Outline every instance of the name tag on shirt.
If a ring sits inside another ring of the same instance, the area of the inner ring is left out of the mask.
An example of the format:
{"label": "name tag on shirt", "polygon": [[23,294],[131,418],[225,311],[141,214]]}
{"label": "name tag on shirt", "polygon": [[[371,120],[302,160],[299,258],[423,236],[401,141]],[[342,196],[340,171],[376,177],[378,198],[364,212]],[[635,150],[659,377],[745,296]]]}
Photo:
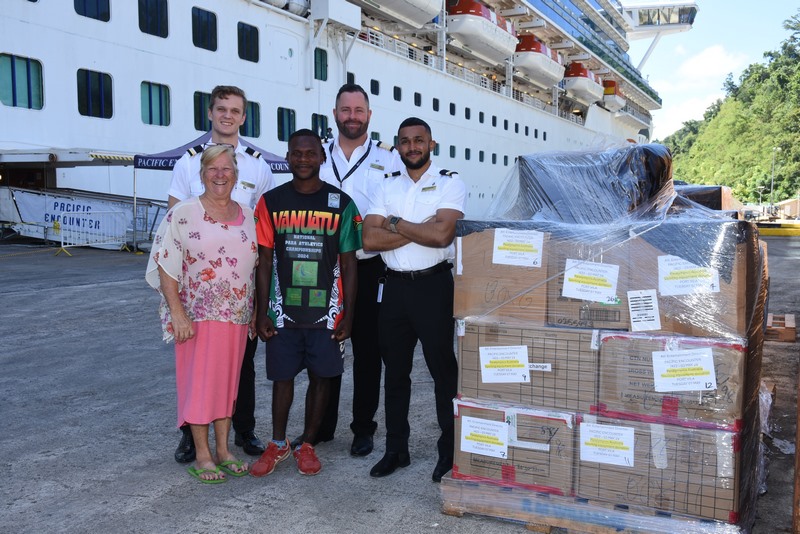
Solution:
{"label": "name tag on shirt", "polygon": [[240,180],[239,182],[240,184],[243,189],[254,189],[256,185],[250,182]]}
{"label": "name tag on shirt", "polygon": [[336,193],[329,193],[328,198],[328,207],[331,208],[339,208],[340,202],[340,194]]}
{"label": "name tag on shirt", "polygon": [[369,166],[372,168],[379,170],[385,170],[385,167],[377,163],[373,163]]}
{"label": "name tag on shirt", "polygon": [[435,191],[437,187],[435,184],[430,186],[424,187],[420,190],[423,192],[428,192]]}

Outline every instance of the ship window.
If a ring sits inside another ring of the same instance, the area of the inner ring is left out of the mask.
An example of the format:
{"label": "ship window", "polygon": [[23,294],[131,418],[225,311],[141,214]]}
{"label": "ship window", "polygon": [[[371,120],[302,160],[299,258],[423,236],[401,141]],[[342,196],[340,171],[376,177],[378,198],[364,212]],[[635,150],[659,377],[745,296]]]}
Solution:
{"label": "ship window", "polygon": [[471,149],[469,148],[465,148],[465,156],[464,154],[465,160],[470,160],[471,156]]}
{"label": "ship window", "polygon": [[492,155],[492,164],[496,164],[497,162],[497,155],[498,154],[494,153]]}
{"label": "ship window", "polygon": [[78,104],[80,115],[109,119],[113,116],[112,80],[110,75],[106,73],[92,71],[80,68],[77,72]]}
{"label": "ship window", "polygon": [[210,93],[205,93],[197,91],[193,94],[194,108],[194,126],[196,130],[203,131],[207,131],[211,129],[211,124],[208,118],[208,112],[211,102],[211,97]]}
{"label": "ship window", "polygon": [[260,104],[250,101],[248,101],[245,112],[246,120],[239,129],[240,135],[255,138],[260,137],[260,127],[261,123],[260,110]]}
{"label": "ship window", "polygon": [[509,160],[508,155],[504,155],[503,159],[504,163],[503,162],[504,166],[508,166],[508,164]]}
{"label": "ship window", "polygon": [[534,136],[537,140],[539,136],[538,129],[538,127],[537,129],[534,129]]}
{"label": "ship window", "polygon": [[277,119],[278,137],[279,141],[288,141],[289,137],[296,130],[296,114],[295,110],[281,107],[277,108]]}
{"label": "ship window", "polygon": [[546,132],[543,132],[543,141],[546,141],[547,140],[547,136]]}
{"label": "ship window", "polygon": [[438,112],[439,110],[439,99],[437,98],[433,98],[432,103],[432,108],[433,110]]}
{"label": "ship window", "polygon": [[493,115],[492,118],[492,126],[495,127],[497,126],[497,117]]}
{"label": "ship window", "polygon": [[402,90],[399,86],[394,86],[393,91],[394,100],[397,101],[401,101],[402,97]]}
{"label": "ship window", "polygon": [[398,139],[399,139],[397,135],[395,135],[393,139],[393,146],[397,146],[398,144]]}
{"label": "ship window", "polygon": [[43,106],[43,89],[42,66],[40,62],[33,59],[5,54],[0,54],[0,102],[7,106],[41,110]]}
{"label": "ship window", "polygon": [[514,128],[515,133],[519,134],[519,123],[515,123]]}
{"label": "ship window", "polygon": [[524,134],[525,136],[529,136],[529,127],[527,126],[525,126],[524,130]]}
{"label": "ship window", "polygon": [[139,26],[140,30],[144,33],[164,38],[168,37],[168,23],[167,0],[139,0],[138,6]]}
{"label": "ship window", "polygon": [[351,72],[347,72],[346,79],[347,77],[347,83],[350,84],[355,84],[355,74]]}
{"label": "ship window", "polygon": [[456,115],[456,104],[454,103],[450,103],[449,110],[451,115],[454,116]]}
{"label": "ship window", "polygon": [[375,141],[380,141],[380,136],[379,132],[374,132],[374,131],[370,133],[370,138]]}
{"label": "ship window", "polygon": [[420,107],[422,103],[422,98],[420,93],[416,92],[414,94],[414,104],[418,107]]}
{"label": "ship window", "polygon": [[451,159],[456,157],[456,146],[452,145],[450,145],[450,149],[449,150]]}
{"label": "ship window", "polygon": [[437,143],[436,142],[433,152],[434,156],[438,156],[440,153],[440,145]]}
{"label": "ship window", "polygon": [[321,114],[312,113],[312,121],[311,119],[312,128],[311,129],[321,137],[323,141],[327,138],[328,120],[328,116]]}
{"label": "ship window", "polygon": [[326,50],[319,48],[315,48],[314,59],[314,78],[323,81],[327,81],[328,77],[328,55]]}
{"label": "ship window", "polygon": [[142,81],[140,88],[141,117],[144,124],[163,126],[168,126],[170,123],[170,92],[168,86],[150,82]]}
{"label": "ship window", "polygon": [[470,120],[471,116],[471,111],[469,107],[465,107],[465,118],[466,120]]}
{"label": "ship window", "polygon": [[506,132],[509,128],[509,121],[506,119],[504,119],[503,124],[504,130],[506,130]]}
{"label": "ship window", "polygon": [[110,20],[110,0],[74,0],[74,8],[77,14],[83,16],[106,22]]}
{"label": "ship window", "polygon": [[485,117],[485,116],[484,112],[480,111],[479,114],[479,123],[484,123]]}
{"label": "ship window", "polygon": [[479,162],[484,162],[484,152],[485,151],[481,150],[479,152]]}
{"label": "ship window", "polygon": [[193,43],[196,47],[214,51],[217,49],[217,28],[216,15],[212,12],[201,9],[197,7],[192,7],[192,35]]}
{"label": "ship window", "polygon": [[370,83],[370,90],[371,94],[378,96],[380,92],[380,84],[378,80],[376,80],[372,79]]}
{"label": "ship window", "polygon": [[248,61],[255,62],[259,62],[259,35],[257,27],[241,22],[237,24],[238,42],[238,54],[241,59]]}

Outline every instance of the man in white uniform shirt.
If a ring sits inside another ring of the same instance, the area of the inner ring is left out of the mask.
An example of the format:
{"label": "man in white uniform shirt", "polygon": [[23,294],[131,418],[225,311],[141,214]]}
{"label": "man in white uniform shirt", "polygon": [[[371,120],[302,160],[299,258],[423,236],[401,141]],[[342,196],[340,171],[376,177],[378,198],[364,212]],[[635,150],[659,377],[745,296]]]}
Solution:
{"label": "man in white uniform shirt", "polygon": [[[339,135],[324,147],[327,158],[320,171],[321,179],[341,189],[353,199],[361,214],[366,213],[371,197],[379,188],[385,174],[401,167],[401,162],[392,147],[370,139],[368,133],[371,112],[367,93],[358,84],[345,84],[338,91],[333,112]],[[374,420],[379,405],[382,365],[379,351],[377,330],[379,278],[383,277],[385,267],[379,253],[357,250],[358,266],[358,283],[352,337],[354,386],[351,429],[354,435],[350,451],[353,456],[366,456],[373,450],[373,435],[378,425]],[[319,430],[317,441],[328,441],[333,439],[337,423],[341,383],[341,376],[332,381],[328,407]]]}
{"label": "man in white uniform shirt", "polygon": [[425,361],[434,382],[437,418],[441,433],[438,443],[438,460],[431,477],[436,483],[452,468],[454,447],[453,399],[457,392],[457,363],[454,351],[453,283],[452,266],[456,221],[464,216],[466,197],[465,184],[455,173],[438,168],[431,163],[430,155],[435,146],[429,125],[419,118],[411,117],[402,122],[398,130],[398,151],[405,168],[388,175],[372,200],[363,225],[363,245],[366,250],[378,250],[387,266],[379,319],[379,335],[381,354],[385,367],[384,387],[387,437],[385,456],[369,471],[372,477],[382,477],[410,464],[408,444],[410,433],[408,418],[411,390],[411,374],[414,350],[417,342],[421,342]]}
{"label": "man in white uniform shirt", "polygon": [[[208,117],[211,123],[211,138],[209,144],[228,144],[234,147],[239,175],[238,181],[231,194],[232,199],[253,208],[263,194],[274,186],[274,179],[269,165],[258,152],[239,143],[239,128],[245,123],[247,102],[245,94],[240,88],[233,86],[217,86],[212,90],[208,112]],[[235,435],[235,444],[242,447],[245,453],[259,457],[264,451],[264,443],[255,435],[255,381],[254,358],[258,342],[256,336],[248,341],[242,366],[235,410],[232,419]],[[200,177],[200,159],[205,146],[201,145],[192,148],[175,163],[168,196],[168,208],[172,207],[179,202],[202,194],[204,190]],[[188,425],[181,428],[183,435],[175,454],[175,460],[181,463],[192,462],[195,457],[195,447]]]}

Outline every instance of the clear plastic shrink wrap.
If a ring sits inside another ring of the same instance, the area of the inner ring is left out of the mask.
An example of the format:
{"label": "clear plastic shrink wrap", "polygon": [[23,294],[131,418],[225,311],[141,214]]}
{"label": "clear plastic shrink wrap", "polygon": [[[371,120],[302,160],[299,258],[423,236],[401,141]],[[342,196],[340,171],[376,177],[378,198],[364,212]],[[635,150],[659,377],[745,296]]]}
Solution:
{"label": "clear plastic shrink wrap", "polygon": [[483,220],[462,220],[457,223],[454,308],[457,321],[459,368],[459,398],[454,401],[457,433],[453,474],[441,486],[446,511],[470,512],[570,528],[624,528],[626,532],[747,532],[754,521],[759,460],[759,389],[766,286],[765,257],[754,225],[710,210],[674,192],[669,151],[661,145],[634,145],[600,152],[556,153],[521,156]]}

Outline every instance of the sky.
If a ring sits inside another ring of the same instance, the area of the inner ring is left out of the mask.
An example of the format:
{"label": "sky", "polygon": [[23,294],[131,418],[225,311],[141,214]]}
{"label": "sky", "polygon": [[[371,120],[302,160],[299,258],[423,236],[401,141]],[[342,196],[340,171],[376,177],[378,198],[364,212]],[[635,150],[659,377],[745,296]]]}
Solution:
{"label": "sky", "polygon": [[[788,38],[790,33],[783,29],[783,21],[798,13],[799,0],[697,0],[698,12],[692,29],[687,32],[663,36],[654,51],[640,70],[663,100],[663,109],[652,112],[655,127],[652,139],[662,139],[678,129],[688,120],[701,120],[706,109],[718,99],[724,98],[723,83],[730,72],[736,84],[744,69],[754,63],[765,63],[763,52],[780,49],[780,43]],[[629,53],[634,65],[638,66],[653,39],[632,41]]]}

